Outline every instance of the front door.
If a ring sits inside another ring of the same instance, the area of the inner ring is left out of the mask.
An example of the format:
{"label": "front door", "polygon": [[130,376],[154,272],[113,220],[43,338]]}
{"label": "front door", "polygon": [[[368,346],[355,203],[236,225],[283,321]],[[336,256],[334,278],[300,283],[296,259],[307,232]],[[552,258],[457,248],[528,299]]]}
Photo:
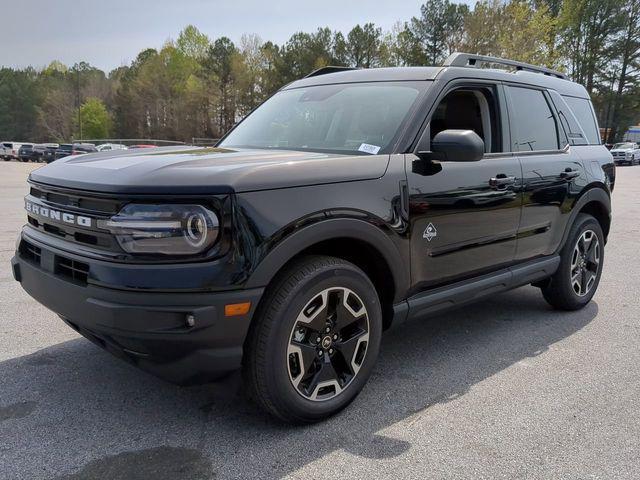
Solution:
{"label": "front door", "polygon": [[519,161],[512,153],[508,153],[509,136],[502,90],[498,84],[475,85],[459,85],[447,90],[429,120],[429,133],[432,139],[438,132],[447,129],[474,130],[485,142],[485,155],[482,160],[473,162],[447,161],[425,161],[412,154],[405,155],[409,194],[409,212],[411,231],[411,255],[412,283],[414,292],[499,269],[513,262],[516,251],[516,236],[520,218],[522,199],[521,187],[522,173]]}

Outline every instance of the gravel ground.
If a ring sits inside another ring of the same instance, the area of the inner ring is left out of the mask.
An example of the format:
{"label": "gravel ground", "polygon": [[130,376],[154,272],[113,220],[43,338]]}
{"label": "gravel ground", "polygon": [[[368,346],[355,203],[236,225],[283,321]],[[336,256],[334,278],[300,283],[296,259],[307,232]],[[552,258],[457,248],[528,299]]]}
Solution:
{"label": "gravel ground", "polygon": [[0,420],[0,479],[87,479],[318,478],[638,478],[640,454],[640,329],[639,325],[640,247],[640,167],[619,168],[614,200],[615,218],[606,251],[605,270],[598,293],[586,308],[573,314],[551,311],[535,287],[522,287],[466,309],[407,324],[386,334],[377,368],[366,388],[348,410],[321,424],[302,428],[279,425],[262,414],[240,394],[238,376],[204,387],[181,388],[166,384],[110,356],[65,326],[56,316],[30,299],[12,279],[9,262],[23,217],[22,204],[26,176],[34,165],[2,162],[0,198],[4,206],[0,228]]}

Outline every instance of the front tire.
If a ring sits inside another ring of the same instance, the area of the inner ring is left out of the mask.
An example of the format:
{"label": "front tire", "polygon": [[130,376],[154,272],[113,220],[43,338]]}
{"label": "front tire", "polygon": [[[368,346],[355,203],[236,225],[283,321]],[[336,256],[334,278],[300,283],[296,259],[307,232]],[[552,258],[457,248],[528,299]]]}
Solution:
{"label": "front tire", "polygon": [[579,214],[571,229],[566,242],[560,254],[561,261],[557,271],[542,288],[542,292],[546,301],[555,308],[563,310],[578,310],[590,302],[596,291],[601,277],[604,258],[604,236],[599,222],[591,215]]}
{"label": "front tire", "polygon": [[333,415],[348,405],[363,388],[370,375],[378,354],[382,328],[381,306],[374,286],[362,270],[349,262],[335,257],[310,256],[299,259],[282,272],[267,291],[245,343],[244,378],[250,394],[264,410],[284,421],[294,423],[312,423]]}

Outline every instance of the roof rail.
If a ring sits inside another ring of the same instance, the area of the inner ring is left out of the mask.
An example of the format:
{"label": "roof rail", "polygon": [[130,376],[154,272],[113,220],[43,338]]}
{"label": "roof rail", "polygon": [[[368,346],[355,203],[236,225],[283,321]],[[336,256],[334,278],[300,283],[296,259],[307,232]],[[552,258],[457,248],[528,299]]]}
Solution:
{"label": "roof rail", "polygon": [[477,67],[479,63],[490,63],[504,65],[513,67],[518,71],[526,71],[545,74],[546,75],[564,79],[569,78],[565,74],[548,68],[529,64],[512,60],[488,56],[469,54],[467,53],[455,52],[448,57],[443,63],[443,67],[453,66],[462,67]]}
{"label": "roof rail", "polygon": [[327,74],[339,72],[344,71],[355,70],[357,69],[352,67],[336,66],[326,66],[315,70],[308,74],[303,78],[308,78]]}

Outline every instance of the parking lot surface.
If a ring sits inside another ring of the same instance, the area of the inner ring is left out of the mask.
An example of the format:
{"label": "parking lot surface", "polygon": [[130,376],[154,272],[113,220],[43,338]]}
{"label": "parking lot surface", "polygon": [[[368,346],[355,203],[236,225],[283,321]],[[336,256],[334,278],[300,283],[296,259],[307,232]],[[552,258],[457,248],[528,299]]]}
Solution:
{"label": "parking lot surface", "polygon": [[552,311],[535,287],[524,287],[464,309],[406,324],[385,334],[377,368],[363,392],[347,410],[322,424],[303,427],[282,426],[264,415],[243,397],[237,374],[216,385],[183,388],[164,383],[115,358],[79,336],[54,315],[29,297],[12,278],[9,262],[24,218],[22,197],[27,191],[25,180],[34,165],[2,162],[0,168],[2,219],[0,231],[0,479],[113,479],[296,478],[305,479],[418,478],[639,478],[640,439],[640,167],[620,167],[614,198],[614,222],[605,253],[605,268],[598,294],[583,311],[568,313]]}

